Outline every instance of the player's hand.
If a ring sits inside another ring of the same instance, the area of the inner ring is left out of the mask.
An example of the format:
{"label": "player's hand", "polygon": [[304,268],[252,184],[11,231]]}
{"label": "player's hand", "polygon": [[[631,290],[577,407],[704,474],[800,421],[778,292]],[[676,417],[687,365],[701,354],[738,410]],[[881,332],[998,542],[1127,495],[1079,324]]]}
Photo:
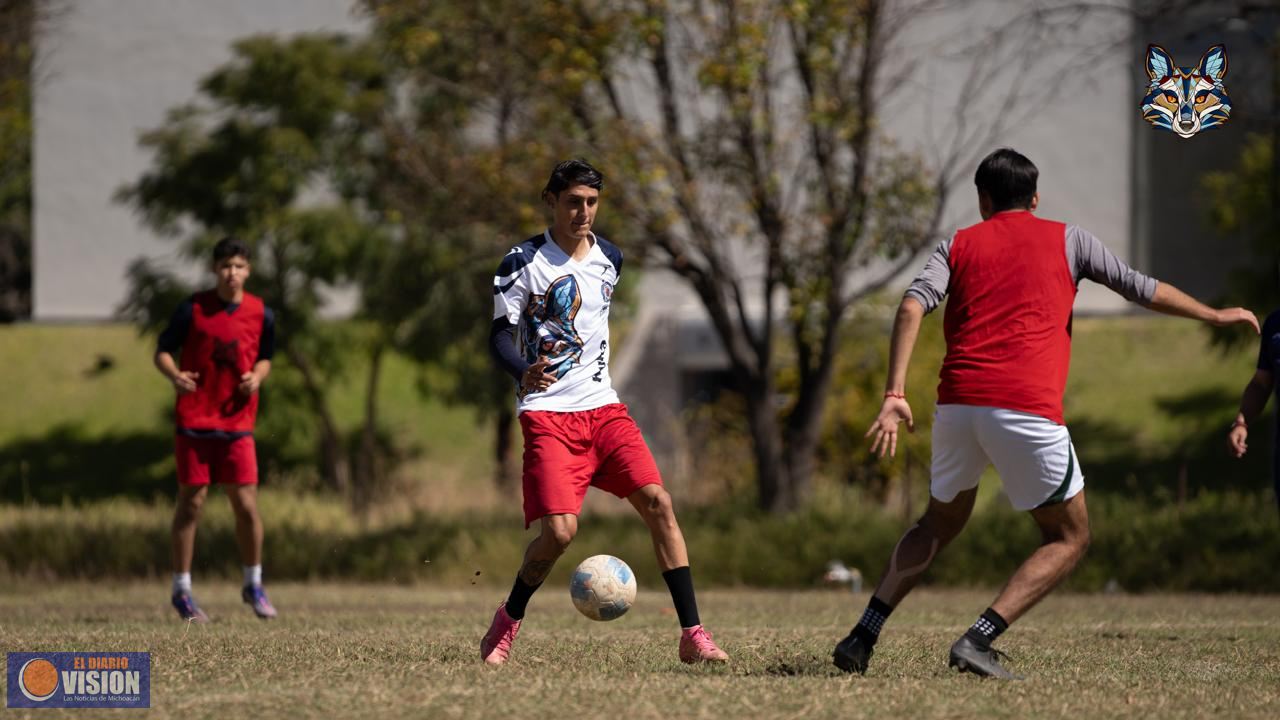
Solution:
{"label": "player's hand", "polygon": [[185,394],[193,392],[197,389],[197,382],[199,377],[199,373],[190,371],[180,371],[170,379],[179,394]]}
{"label": "player's hand", "polygon": [[1216,310],[1212,324],[1216,326],[1223,327],[1235,324],[1247,324],[1251,326],[1256,334],[1260,334],[1260,329],[1258,321],[1254,313],[1244,308],[1236,307]]}
{"label": "player's hand", "polygon": [[871,453],[883,458],[886,452],[892,457],[896,455],[899,422],[905,421],[909,432],[914,432],[914,423],[911,409],[908,402],[903,398],[885,397],[879,415],[864,437],[874,437],[871,448]]}
{"label": "player's hand", "polygon": [[241,382],[238,387],[239,392],[244,395],[250,396],[258,391],[261,381],[255,373],[251,372],[246,372],[241,375]]}
{"label": "player's hand", "polygon": [[521,386],[526,394],[544,391],[559,379],[553,374],[546,371],[551,362],[544,356],[540,356],[538,360],[527,368],[522,378]]}
{"label": "player's hand", "polygon": [[1243,457],[1247,450],[1247,439],[1248,433],[1247,426],[1240,424],[1236,424],[1231,429],[1228,436],[1228,443],[1231,450],[1237,459]]}

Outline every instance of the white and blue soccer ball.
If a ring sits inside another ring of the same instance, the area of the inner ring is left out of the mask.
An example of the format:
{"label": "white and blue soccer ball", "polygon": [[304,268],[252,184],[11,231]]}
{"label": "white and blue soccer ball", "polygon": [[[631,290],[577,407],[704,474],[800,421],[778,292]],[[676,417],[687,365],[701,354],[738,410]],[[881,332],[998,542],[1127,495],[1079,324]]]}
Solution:
{"label": "white and blue soccer ball", "polygon": [[589,618],[599,621],[613,620],[625,614],[634,603],[637,591],[635,576],[627,564],[612,555],[597,555],[585,559],[575,568],[570,583],[570,594],[575,607]]}

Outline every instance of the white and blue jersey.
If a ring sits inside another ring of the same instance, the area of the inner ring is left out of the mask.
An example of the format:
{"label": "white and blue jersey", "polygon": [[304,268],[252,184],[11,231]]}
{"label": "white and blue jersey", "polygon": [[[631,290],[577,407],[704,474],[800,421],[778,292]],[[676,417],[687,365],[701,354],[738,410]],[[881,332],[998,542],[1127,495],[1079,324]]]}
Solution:
{"label": "white and blue jersey", "polygon": [[516,326],[516,346],[526,362],[531,364],[543,357],[550,362],[547,372],[559,378],[546,391],[523,393],[517,389],[517,413],[531,410],[574,412],[598,408],[619,401],[608,374],[610,357],[608,315],[614,288],[619,278],[623,260],[620,249],[594,233],[589,254],[581,261],[574,260],[556,244],[547,230],[511,249],[502,261],[494,278],[494,317]]}

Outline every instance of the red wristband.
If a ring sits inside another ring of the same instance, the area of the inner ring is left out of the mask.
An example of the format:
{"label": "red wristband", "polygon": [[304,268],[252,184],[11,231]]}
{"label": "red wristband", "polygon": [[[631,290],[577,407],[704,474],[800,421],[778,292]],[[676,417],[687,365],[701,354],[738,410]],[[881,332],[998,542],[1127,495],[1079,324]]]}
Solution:
{"label": "red wristband", "polygon": [[884,395],[885,398],[905,399],[905,393],[897,393],[890,391],[886,391]]}

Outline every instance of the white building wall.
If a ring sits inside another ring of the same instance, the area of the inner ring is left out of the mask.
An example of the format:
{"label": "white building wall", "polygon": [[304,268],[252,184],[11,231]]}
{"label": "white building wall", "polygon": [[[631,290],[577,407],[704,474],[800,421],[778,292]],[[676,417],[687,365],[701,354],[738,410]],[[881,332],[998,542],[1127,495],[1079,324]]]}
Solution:
{"label": "white building wall", "polygon": [[[231,58],[230,43],[249,34],[360,30],[349,0],[77,0],[41,41],[41,72],[35,95],[34,240],[34,319],[108,319],[126,295],[125,267],[139,255],[177,264],[175,245],[146,230],[128,208],[111,201],[116,188],[135,179],[148,167],[149,157],[136,143],[140,132],[162,124],[166,110],[195,98],[197,80]],[[1096,48],[1132,32],[1118,14],[1098,13],[1041,47],[1022,48],[1019,63],[1004,63],[994,75],[976,81],[1004,88],[1023,67],[1033,68],[1023,86],[1040,91],[1035,104],[1018,106],[1016,120],[990,144],[1016,146],[1040,166],[1043,216],[1080,224],[1096,234],[1124,259],[1131,257],[1131,137],[1137,105],[1131,54],[1125,49],[1100,56]],[[967,109],[969,123],[980,123],[991,108],[964,101],[976,94],[976,85],[965,83],[967,67],[994,48],[979,41],[1026,6],[1009,0],[976,0],[912,22],[895,52],[893,63],[918,62],[907,83],[895,89],[883,123],[905,146],[933,155],[958,119],[953,109]],[[653,273],[645,283],[658,286],[640,296],[663,298],[680,315],[702,315],[696,300],[676,279]],[[978,221],[969,165],[955,189],[943,227],[957,228]],[[1088,312],[1123,310],[1124,303],[1103,289],[1084,282],[1077,309]],[[918,266],[906,272],[897,285],[904,286]],[[194,276],[201,269],[177,265]],[[351,305],[349,294],[336,304]]]}
{"label": "white building wall", "polygon": [[231,58],[231,42],[248,34],[359,30],[350,0],[79,0],[69,3],[40,42],[40,62],[34,97],[34,240],[33,317],[40,320],[107,319],[126,296],[125,270],[131,261],[143,255],[169,262],[195,276],[201,270],[177,262],[175,245],[146,230],[128,208],[111,201],[116,189],[140,176],[150,159],[137,143],[139,132],[162,125],[167,109],[195,99],[198,80]]}

